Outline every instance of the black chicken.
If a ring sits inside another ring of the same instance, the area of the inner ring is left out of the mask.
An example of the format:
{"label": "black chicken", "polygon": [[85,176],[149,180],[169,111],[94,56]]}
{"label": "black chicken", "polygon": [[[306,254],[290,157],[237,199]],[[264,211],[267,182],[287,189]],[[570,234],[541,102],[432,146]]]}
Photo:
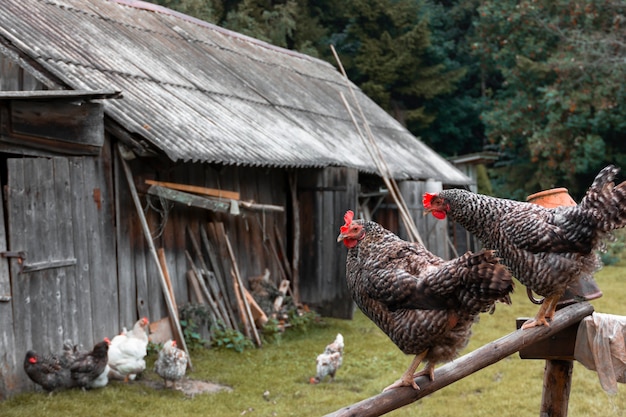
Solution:
{"label": "black chicken", "polygon": [[[337,240],[349,248],[347,258],[347,284],[352,297],[361,310],[406,354],[417,355],[400,380],[385,389],[409,385],[419,390],[414,378],[420,375],[428,375],[433,381],[435,364],[451,361],[466,346],[471,334],[471,327],[481,312],[493,311],[496,300],[511,304],[509,295],[513,290],[513,281],[508,269],[499,263],[494,251],[485,250],[475,254],[469,252],[458,258],[446,261],[429,252],[423,245],[405,241],[373,221],[353,220],[353,211],[348,211],[344,217],[345,223]],[[421,373],[414,373],[423,359],[428,363]]]}
{"label": "black chicken", "polygon": [[106,369],[108,361],[108,350],[110,342],[108,338],[106,338],[101,342],[97,343],[90,352],[83,353],[76,357],[72,363],[70,368],[72,381],[76,386],[80,387],[84,390],[93,387],[94,381],[100,377]]}
{"label": "black chicken", "polygon": [[579,205],[547,208],[530,203],[491,197],[459,189],[445,190],[435,194],[425,193],[423,201],[425,210],[441,220],[448,216],[477,237],[485,247],[497,250],[503,262],[520,282],[545,298],[535,318],[526,322],[523,329],[546,324],[554,315],[557,304],[569,284],[595,272],[602,265],[596,252],[604,248],[604,240],[609,237],[611,231],[626,226],[626,181],[615,186],[613,181],[619,171],[615,166],[606,166],[599,173]]}

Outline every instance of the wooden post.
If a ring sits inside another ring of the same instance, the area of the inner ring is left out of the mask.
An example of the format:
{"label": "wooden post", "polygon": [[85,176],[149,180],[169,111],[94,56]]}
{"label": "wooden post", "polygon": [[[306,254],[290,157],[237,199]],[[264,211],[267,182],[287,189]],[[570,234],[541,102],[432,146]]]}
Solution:
{"label": "wooden post", "polygon": [[544,376],[542,401],[540,413],[540,417],[567,417],[569,396],[571,388],[573,365],[573,361],[569,360],[546,360]]}
{"label": "wooden post", "polygon": [[524,330],[519,330],[481,347],[466,355],[436,369],[434,381],[429,381],[427,376],[423,376],[415,379],[421,390],[415,390],[411,387],[404,387],[387,391],[327,415],[327,417],[370,417],[379,416],[392,411],[416,401],[475,372],[499,361],[518,351],[522,348],[552,336],[561,330],[581,320],[593,312],[593,306],[585,301],[564,308],[557,313],[549,327],[542,326]]}

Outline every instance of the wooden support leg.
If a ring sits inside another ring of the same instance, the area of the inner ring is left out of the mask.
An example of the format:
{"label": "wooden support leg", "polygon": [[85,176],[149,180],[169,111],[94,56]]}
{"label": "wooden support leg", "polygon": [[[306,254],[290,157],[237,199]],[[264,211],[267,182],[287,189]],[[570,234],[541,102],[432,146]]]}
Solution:
{"label": "wooden support leg", "polygon": [[573,365],[573,361],[569,360],[546,360],[546,365],[544,375],[542,401],[540,413],[540,417],[567,417],[569,396],[571,388]]}

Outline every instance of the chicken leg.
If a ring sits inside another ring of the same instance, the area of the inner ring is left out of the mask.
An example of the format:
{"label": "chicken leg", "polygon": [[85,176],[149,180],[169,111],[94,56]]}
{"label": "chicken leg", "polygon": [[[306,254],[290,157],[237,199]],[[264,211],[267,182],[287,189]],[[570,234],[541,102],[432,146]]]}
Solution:
{"label": "chicken leg", "polygon": [[[426,369],[418,374],[415,373],[416,370],[425,356],[429,350],[425,350],[425,351],[415,356],[415,357],[406,372],[402,376],[399,380],[385,388],[382,392],[388,391],[388,390],[405,386],[412,386],[416,390],[420,389],[415,381],[415,377],[424,374],[422,373],[427,371]],[[434,377],[434,370],[428,371],[431,376],[431,381]]]}
{"label": "chicken leg", "polygon": [[561,297],[560,295],[555,295],[557,296],[546,297],[542,303],[538,312],[534,319],[529,320],[524,323],[521,328],[524,330],[530,328],[544,325],[549,326],[548,320],[552,320],[555,313],[556,307],[558,302]]}

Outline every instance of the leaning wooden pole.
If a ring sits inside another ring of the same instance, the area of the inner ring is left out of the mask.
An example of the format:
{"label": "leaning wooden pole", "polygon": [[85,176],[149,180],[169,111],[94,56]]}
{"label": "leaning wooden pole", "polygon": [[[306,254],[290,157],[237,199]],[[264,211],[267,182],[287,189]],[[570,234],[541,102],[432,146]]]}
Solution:
{"label": "leaning wooden pole", "polygon": [[429,381],[427,377],[419,377],[416,381],[421,390],[415,390],[410,387],[400,388],[388,391],[328,414],[326,417],[370,417],[382,415],[414,402],[475,372],[495,363],[536,342],[550,337],[560,331],[580,321],[593,312],[593,306],[585,301],[564,308],[558,311],[549,327],[537,327],[525,330],[518,330],[486,345],[454,361],[436,369],[434,381]]}
{"label": "leaning wooden pole", "polygon": [[174,326],[173,330],[176,335],[176,338],[182,342],[182,346],[188,357],[188,366],[191,371],[193,369],[190,355],[184,338],[184,334],[181,327],[178,316],[178,312],[175,308],[172,301],[166,281],[152,237],[148,224],[143,212],[143,208],[141,204],[130,168],[122,156],[122,149],[118,148],[118,156],[125,174],[131,194],[145,237],[149,247],[149,251],[155,262],[169,315],[172,319]]}
{"label": "leaning wooden pole", "polygon": [[357,131],[377,168],[390,194],[397,205],[398,210],[401,219],[406,228],[411,240],[423,244],[417,228],[404,199],[401,194],[398,186],[375,140],[372,132],[361,107],[345,70],[333,45],[329,45],[333,54],[338,64],[340,71],[345,79],[347,88],[350,93],[362,119],[366,135],[363,134],[347,100],[341,92],[340,95]]}

